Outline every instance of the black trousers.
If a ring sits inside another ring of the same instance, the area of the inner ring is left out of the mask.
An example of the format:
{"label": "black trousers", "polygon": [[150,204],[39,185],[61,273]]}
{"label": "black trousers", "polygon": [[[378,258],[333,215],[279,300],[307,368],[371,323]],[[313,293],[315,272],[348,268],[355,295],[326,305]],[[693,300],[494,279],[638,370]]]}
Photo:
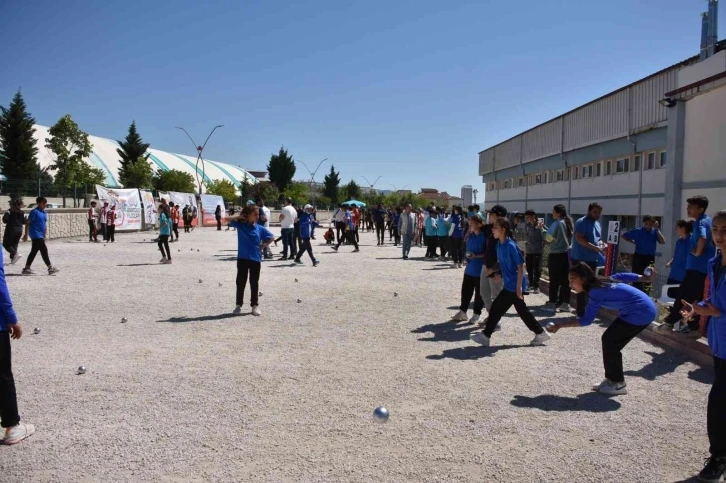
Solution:
{"label": "black trousers", "polygon": [[26,261],[26,268],[30,268],[38,252],[40,252],[42,258],[45,264],[50,268],[51,265],[46,244],[44,239],[31,239],[31,250],[29,255]]}
{"label": "black trousers", "polygon": [[[577,306],[576,311],[578,317],[583,317],[585,309],[589,301],[589,295],[584,291],[577,294],[576,297]],[[572,262],[574,266],[575,265],[581,262],[587,264],[594,272],[597,270],[597,266],[596,262],[581,261],[577,260],[573,260]]]}
{"label": "black trousers", "polygon": [[526,266],[528,277],[529,286],[532,290],[539,287],[541,277],[542,253],[528,253],[526,256]]}
{"label": "black trousers", "polygon": [[336,222],[336,238],[339,245],[341,241],[341,240],[345,235],[346,222]]}
{"label": "black trousers", "polygon": [[346,231],[344,231],[343,235],[343,239],[339,240],[336,246],[336,247],[340,247],[341,243],[342,245],[343,240],[347,241],[349,244],[354,245],[355,249],[359,249],[358,243],[356,241],[354,232],[350,230]]}
{"label": "black trousers", "polygon": [[394,241],[394,245],[398,246],[397,245],[401,244],[401,238],[398,227],[396,226],[393,227]]}
{"label": "black trousers", "polygon": [[3,246],[8,252],[11,259],[17,254],[18,248],[19,243],[22,236],[23,230],[22,228],[16,228],[14,229],[10,228],[5,231],[3,238]]}
{"label": "black trousers", "polygon": [[549,293],[549,302],[559,306],[565,303],[570,303],[571,294],[569,280],[569,267],[570,269],[568,254],[566,253],[558,253],[550,254],[548,258],[548,266],[550,282]]}
{"label": "black trousers", "polygon": [[448,249],[448,236],[438,236],[438,242],[440,249],[440,255],[441,257],[445,257],[447,253]]}
{"label": "black trousers", "polygon": [[377,243],[382,245],[384,243],[385,233],[385,226],[384,222],[376,222],[376,229]]}
{"label": "black trousers", "polygon": [[[681,298],[690,303],[704,298],[704,291],[707,274],[693,270],[687,270],[685,277],[679,288],[679,296],[675,301],[667,318],[666,322],[672,325],[681,319],[680,311],[682,310]],[[689,326],[693,329],[699,328],[698,317],[695,322],[689,322]]]}
{"label": "black trousers", "polygon": [[97,232],[96,225],[94,221],[95,220],[88,220],[89,230],[89,241],[97,241]]}
{"label": "black trousers", "polygon": [[356,227],[354,231],[354,234],[355,240],[358,244],[360,240],[359,237],[359,227]]}
{"label": "black trousers", "polygon": [[427,236],[426,241],[427,251],[425,257],[431,258],[437,256],[436,250],[438,243],[438,237],[434,236]]}
{"label": "black trousers", "polygon": [[714,357],[714,367],[715,377],[713,385],[709,394],[707,414],[707,428],[710,445],[710,452],[713,457],[726,457],[726,360],[718,357]]}
{"label": "black trousers", "polygon": [[170,250],[169,245],[169,235],[160,235],[158,241],[158,246],[163,256],[170,260],[172,259]]}
{"label": "black trousers", "polygon": [[[655,262],[655,256],[634,253],[632,261],[632,272],[643,276],[644,270]],[[633,285],[643,291],[646,292],[645,288],[651,284],[645,283],[637,282],[633,284]]]}
{"label": "black trousers", "polygon": [[178,224],[179,223],[172,223],[172,231],[174,235],[169,236],[171,240],[173,240],[175,235],[177,240],[179,239]]}
{"label": "black trousers", "polygon": [[5,428],[16,426],[20,421],[20,417],[18,413],[17,398],[14,377],[12,372],[10,335],[8,331],[0,332],[0,427]]}
{"label": "black trousers", "polygon": [[514,305],[515,309],[522,320],[529,329],[536,334],[544,333],[544,329],[536,320],[527,307],[525,302],[516,295],[516,293],[503,289],[493,302],[487,319],[487,323],[483,333],[490,338],[503,315]]}
{"label": "black trousers", "polygon": [[480,291],[480,277],[476,277],[465,274],[462,282],[461,295],[461,300],[460,311],[467,312],[473,294],[474,297],[474,314],[481,315],[484,304]]}
{"label": "black trousers", "polygon": [[111,242],[115,242],[115,225],[107,225],[106,229],[107,233],[107,240]]}
{"label": "black trousers", "polygon": [[628,323],[617,317],[602,335],[602,343],[603,359],[605,371],[605,377],[614,382],[624,382],[623,366],[622,355],[621,351],[627,344],[641,332],[647,328],[647,325],[639,326]]}
{"label": "black trousers", "polygon": [[249,278],[251,294],[251,306],[257,306],[259,294],[259,280],[262,263],[247,259],[237,259],[237,266],[236,289],[236,305],[243,306],[244,292]]}
{"label": "black trousers", "polygon": [[301,238],[300,248],[294,261],[300,261],[304,253],[307,252],[311,260],[311,261],[315,262],[316,260],[313,254],[310,238]]}
{"label": "black trousers", "polygon": [[[221,231],[222,227],[221,220],[221,218],[216,218],[217,228],[218,231]],[[188,231],[187,229],[186,231]]]}
{"label": "black trousers", "polygon": [[107,224],[103,223],[99,226],[101,226],[101,232],[103,240],[106,241],[107,239],[106,229],[106,225]]}
{"label": "black trousers", "polygon": [[452,257],[453,263],[462,263],[463,238],[459,238],[449,237],[449,251]]}

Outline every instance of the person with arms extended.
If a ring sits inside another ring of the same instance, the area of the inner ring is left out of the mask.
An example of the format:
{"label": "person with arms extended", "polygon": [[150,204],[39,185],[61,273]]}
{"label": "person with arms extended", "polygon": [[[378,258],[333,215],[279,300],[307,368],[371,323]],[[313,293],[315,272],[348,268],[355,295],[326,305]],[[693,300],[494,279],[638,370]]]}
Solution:
{"label": "person with arms extended", "polygon": [[48,269],[48,274],[52,275],[60,271],[52,265],[48,253],[45,239],[47,234],[47,214],[45,211],[47,204],[46,198],[42,197],[36,198],[37,207],[32,210],[29,215],[25,227],[25,232],[22,240],[26,243],[29,237],[31,240],[31,250],[22,273],[24,275],[30,275],[34,274],[31,268],[33,262],[38,252],[39,252]]}

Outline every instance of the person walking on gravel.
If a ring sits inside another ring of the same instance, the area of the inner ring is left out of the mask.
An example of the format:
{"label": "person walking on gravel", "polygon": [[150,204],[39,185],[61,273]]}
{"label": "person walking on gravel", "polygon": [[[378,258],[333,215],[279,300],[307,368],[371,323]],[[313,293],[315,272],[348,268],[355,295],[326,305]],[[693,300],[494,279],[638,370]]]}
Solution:
{"label": "person walking on gravel", "polygon": [[23,234],[23,228],[25,224],[25,216],[22,210],[22,199],[15,199],[10,202],[10,209],[3,214],[2,220],[5,225],[5,230],[3,236],[3,247],[8,251],[11,262],[9,263],[14,264],[21,258],[18,254],[18,245]]}
{"label": "person walking on gravel", "polygon": [[313,254],[311,243],[312,228],[318,224],[313,217],[313,207],[307,203],[304,208],[299,217],[299,225],[301,245],[294,262],[299,265],[304,265],[301,259],[304,253],[307,252],[314,266],[318,266],[319,262]]}
{"label": "person walking on gravel", "polygon": [[38,252],[39,252],[48,269],[48,274],[52,275],[60,271],[52,266],[45,241],[47,233],[47,214],[45,211],[47,204],[46,198],[42,197],[36,198],[37,207],[30,212],[25,228],[25,232],[22,240],[26,243],[30,236],[31,242],[31,250],[26,261],[26,265],[22,272],[23,275],[31,275],[35,273],[31,269],[32,264]]}
{"label": "person walking on gravel", "polygon": [[162,254],[162,259],[160,260],[160,264],[172,264],[172,258],[169,246],[169,238],[171,231],[171,221],[167,213],[163,207],[159,206],[158,210],[159,216],[159,230],[158,247]]}
{"label": "person walking on gravel", "polygon": [[345,205],[345,209],[344,218],[346,225],[343,238],[341,238],[336,246],[332,247],[337,252],[341,244],[345,239],[348,243],[354,245],[355,249],[352,252],[359,252],[360,250],[355,238],[355,228],[352,214],[350,210],[350,206]]}
{"label": "person walking on gravel", "polygon": [[482,268],[485,256],[486,236],[482,231],[483,221],[478,215],[474,215],[469,219],[470,231],[466,243],[466,256],[469,262],[465,269],[461,290],[461,302],[460,309],[451,319],[455,321],[466,321],[468,308],[473,295],[474,297],[474,315],[469,319],[469,323],[475,323],[479,321],[484,305],[480,292]]}

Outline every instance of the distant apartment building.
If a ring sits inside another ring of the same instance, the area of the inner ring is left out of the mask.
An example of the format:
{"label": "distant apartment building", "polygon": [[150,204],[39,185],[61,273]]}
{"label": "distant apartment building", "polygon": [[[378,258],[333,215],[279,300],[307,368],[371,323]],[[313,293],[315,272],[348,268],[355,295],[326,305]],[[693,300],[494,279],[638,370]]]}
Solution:
{"label": "distant apartment building", "polygon": [[465,207],[474,204],[473,199],[473,187],[470,185],[466,185],[461,187],[461,195],[462,203]]}
{"label": "distant apartment building", "polygon": [[428,188],[422,188],[418,195],[423,198],[431,202],[434,202],[435,206],[450,209],[454,206],[460,206],[463,202],[462,198],[450,195],[446,192],[440,192],[436,189]]}

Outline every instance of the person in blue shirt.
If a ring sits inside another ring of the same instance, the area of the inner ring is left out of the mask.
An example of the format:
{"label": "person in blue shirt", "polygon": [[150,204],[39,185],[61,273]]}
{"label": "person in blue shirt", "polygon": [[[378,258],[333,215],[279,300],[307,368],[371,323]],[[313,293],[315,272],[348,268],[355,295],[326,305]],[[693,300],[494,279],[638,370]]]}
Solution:
{"label": "person in blue shirt", "polygon": [[[668,289],[668,296],[676,300],[680,300],[680,285],[685,278],[686,272],[686,266],[689,248],[690,238],[693,228],[693,221],[682,219],[676,222],[676,232],[677,236],[672,259],[664,265],[670,269],[667,281],[667,285],[678,285]],[[672,327],[680,320],[681,314],[670,311],[664,321],[667,326]]]}
{"label": "person in blue shirt", "polygon": [[53,275],[60,270],[52,266],[45,241],[47,233],[47,214],[45,211],[47,204],[47,200],[44,196],[36,198],[37,207],[30,212],[25,227],[25,232],[22,240],[26,243],[29,237],[31,240],[31,250],[26,262],[25,268],[21,271],[23,275],[30,275],[34,274],[31,268],[33,262],[38,252],[39,252],[48,269],[48,274]]}
{"label": "person in blue shirt", "polygon": [[[523,297],[524,259],[521,250],[512,238],[512,228],[508,219],[502,217],[497,219],[492,228],[493,234],[497,241],[496,252],[503,282],[503,289],[494,300],[487,318],[484,330],[470,335],[473,341],[485,347],[489,347],[491,337],[504,314],[514,305],[516,311],[525,324],[536,335],[530,343],[532,345],[542,345],[551,338],[547,331],[540,325],[527,307]],[[492,268],[487,271],[492,273]]]}
{"label": "person in blue shirt", "polygon": [[397,246],[401,244],[401,234],[399,230],[400,219],[403,210],[400,206],[395,208],[393,215],[393,226],[394,242],[394,246]]}
{"label": "person in blue shirt", "polygon": [[[581,262],[586,263],[595,273],[602,254],[603,256],[606,252],[606,247],[601,239],[602,233],[599,221],[602,213],[602,207],[597,203],[591,203],[588,207],[588,214],[575,222],[575,238],[572,242],[571,253],[571,264],[575,265]],[[587,293],[583,291],[577,294],[576,298],[577,308],[577,316],[582,316],[587,305],[588,297]]]}
{"label": "person in blue shirt", "polygon": [[236,228],[238,243],[236,289],[236,306],[233,313],[237,315],[242,313],[244,293],[249,278],[250,283],[252,315],[257,316],[261,315],[258,305],[259,289],[259,282],[261,267],[261,251],[273,241],[274,237],[272,233],[263,226],[257,223],[259,216],[259,208],[255,205],[246,205],[242,210],[238,218],[227,217],[224,222]]}
{"label": "person in blue shirt", "polygon": [[425,220],[425,238],[427,249],[425,257],[431,259],[437,257],[436,249],[438,244],[437,231],[437,219],[435,210],[431,210],[428,212],[429,216]]}
{"label": "person in blue shirt", "polygon": [[627,284],[634,282],[647,282],[655,276],[655,269],[650,277],[630,273],[621,273],[613,275],[609,281],[597,277],[589,265],[580,262],[572,267],[569,273],[570,284],[575,293],[588,292],[589,302],[583,315],[574,320],[559,323],[551,322],[546,328],[551,332],[557,332],[560,328],[573,327],[582,327],[591,325],[597,315],[600,307],[618,311],[618,316],[602,335],[602,347],[605,372],[605,379],[600,383],[593,386],[593,390],[608,395],[626,395],[627,391],[623,370],[622,351],[625,346],[655,320],[657,313],[655,304],[643,291]]}
{"label": "person in blue shirt", "polygon": [[[687,211],[688,217],[693,219],[693,229],[689,242],[689,247],[686,263],[686,273],[684,279],[679,288],[680,296],[673,305],[668,320],[673,322],[679,320],[682,309],[681,298],[691,303],[704,297],[705,281],[706,283],[708,261],[716,255],[716,248],[713,243],[712,228],[712,220],[706,213],[709,203],[708,197],[698,195],[687,199]],[[685,333],[698,330],[700,317],[696,317],[688,322],[680,331]]]}
{"label": "person in blue shirt", "polygon": [[461,290],[461,302],[460,309],[451,319],[455,321],[466,321],[468,308],[473,294],[474,298],[474,315],[469,319],[469,323],[475,323],[479,321],[484,306],[484,302],[480,294],[481,276],[486,247],[486,234],[482,231],[483,225],[483,221],[478,215],[474,215],[469,219],[470,230],[466,243],[466,256],[468,260],[464,274]]}
{"label": "person in blue shirt", "polygon": [[[655,263],[656,249],[658,244],[665,244],[666,241],[662,233],[659,229],[658,224],[654,217],[650,215],[643,216],[643,226],[626,232],[622,237],[622,239],[635,245],[634,254],[632,260],[632,273],[643,275],[645,269]],[[645,291],[645,284],[636,283],[635,286]]]}
{"label": "person in blue shirt", "polygon": [[454,206],[451,214],[446,221],[449,228],[449,249],[453,262],[453,267],[462,268],[462,257],[464,233],[464,226],[461,206]]}
{"label": "person in blue shirt", "polygon": [[162,254],[161,264],[172,264],[172,259],[169,244],[169,239],[171,232],[171,220],[163,207],[159,206],[158,210],[159,218],[159,228],[158,247]]}
{"label": "person in blue shirt", "polygon": [[437,224],[436,233],[438,240],[438,245],[440,248],[440,260],[445,261],[448,249],[449,224],[446,222],[447,218],[445,214],[445,210],[443,208],[439,208],[438,216],[436,222]]}
{"label": "person in blue shirt", "polygon": [[708,398],[707,415],[707,429],[710,445],[710,457],[699,475],[699,481],[719,482],[726,474],[726,256],[726,210],[721,210],[714,217],[712,223],[712,234],[715,247],[721,251],[707,263],[708,278],[710,283],[708,296],[702,303],[692,305],[688,300],[682,301],[684,318],[690,318],[695,315],[710,317],[707,329],[708,343],[714,357],[714,381]]}
{"label": "person in blue shirt", "polygon": [[303,264],[301,258],[304,252],[307,252],[314,266],[318,265],[319,261],[314,257],[310,240],[311,238],[313,228],[318,225],[313,215],[313,207],[307,203],[299,216],[301,245],[294,262],[299,265]]}
{"label": "person in blue shirt", "polygon": [[339,239],[337,245],[332,247],[336,252],[344,240],[355,247],[353,252],[359,252],[360,250],[357,242],[355,238],[355,226],[350,206],[345,205],[345,210],[344,217],[345,229],[343,237]]}

